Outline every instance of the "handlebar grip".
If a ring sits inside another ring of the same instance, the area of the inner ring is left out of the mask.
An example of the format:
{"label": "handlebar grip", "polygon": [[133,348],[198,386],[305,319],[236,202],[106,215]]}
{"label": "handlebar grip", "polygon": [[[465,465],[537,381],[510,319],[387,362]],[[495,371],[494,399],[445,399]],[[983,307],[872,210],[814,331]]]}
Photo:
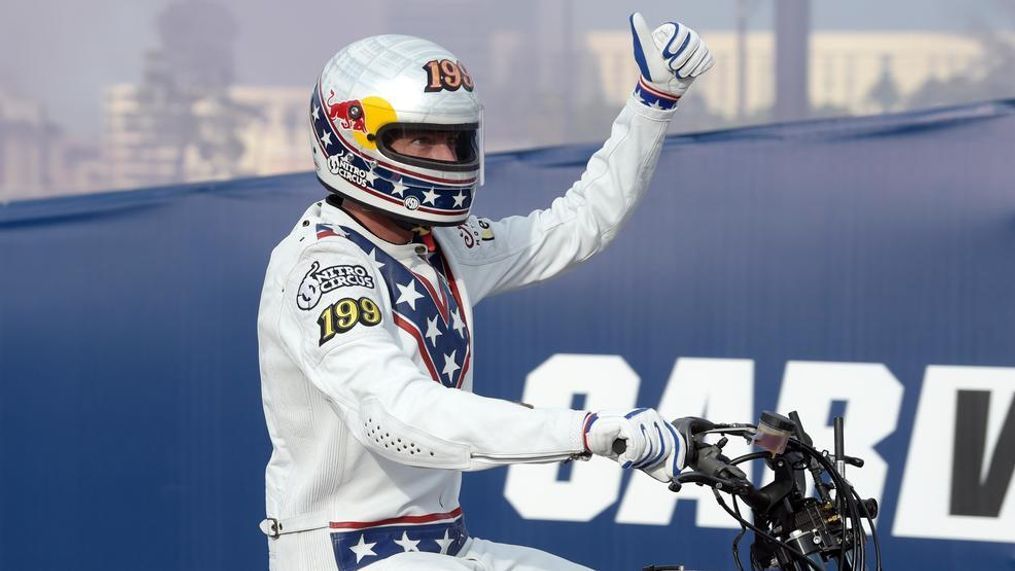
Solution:
{"label": "handlebar grip", "polygon": [[626,440],[617,438],[612,445],[612,450],[615,454],[619,455],[623,454],[626,450]]}
{"label": "handlebar grip", "polygon": [[693,468],[698,471],[712,477],[735,480],[747,480],[745,473],[734,465],[729,464],[729,459],[722,455],[720,449],[714,446],[703,446],[698,452]]}

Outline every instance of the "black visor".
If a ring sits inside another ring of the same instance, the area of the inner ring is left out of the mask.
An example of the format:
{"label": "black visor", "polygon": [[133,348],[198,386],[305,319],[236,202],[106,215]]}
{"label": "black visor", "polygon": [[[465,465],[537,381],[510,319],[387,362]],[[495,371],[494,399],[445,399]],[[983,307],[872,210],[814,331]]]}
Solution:
{"label": "black visor", "polygon": [[445,125],[406,123],[392,123],[381,128],[377,135],[378,150],[387,157],[403,163],[430,169],[454,171],[467,171],[479,168],[479,158],[478,124],[474,123],[454,125]]}

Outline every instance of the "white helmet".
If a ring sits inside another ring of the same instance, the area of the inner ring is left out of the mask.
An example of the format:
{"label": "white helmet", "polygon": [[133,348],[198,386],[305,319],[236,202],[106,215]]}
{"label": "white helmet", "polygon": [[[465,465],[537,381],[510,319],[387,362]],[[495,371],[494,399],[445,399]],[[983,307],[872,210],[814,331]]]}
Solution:
{"label": "white helmet", "polygon": [[[455,56],[432,42],[410,36],[386,35],[365,38],[342,49],[325,65],[311,99],[310,134],[317,177],[330,191],[408,222],[427,226],[454,225],[467,219],[477,187],[482,183],[482,108],[471,77]],[[456,160],[436,160],[397,153],[389,144],[404,133],[432,132],[452,142]]]}

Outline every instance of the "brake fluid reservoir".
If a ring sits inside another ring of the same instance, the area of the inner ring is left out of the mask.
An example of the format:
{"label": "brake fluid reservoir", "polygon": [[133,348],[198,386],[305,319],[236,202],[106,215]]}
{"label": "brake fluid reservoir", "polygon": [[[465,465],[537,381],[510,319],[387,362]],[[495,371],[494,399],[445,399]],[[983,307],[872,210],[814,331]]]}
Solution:
{"label": "brake fluid reservoir", "polygon": [[770,452],[773,456],[782,453],[785,449],[788,441],[795,429],[795,423],[785,416],[769,411],[763,411],[754,440],[755,445]]}

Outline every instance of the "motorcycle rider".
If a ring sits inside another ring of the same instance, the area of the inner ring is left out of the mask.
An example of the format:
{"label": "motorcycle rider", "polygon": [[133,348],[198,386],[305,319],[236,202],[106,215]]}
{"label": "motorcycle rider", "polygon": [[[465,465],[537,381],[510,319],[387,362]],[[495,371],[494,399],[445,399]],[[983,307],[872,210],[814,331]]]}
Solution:
{"label": "motorcycle rider", "polygon": [[[683,438],[652,409],[600,412],[530,408],[473,394],[473,305],[490,296],[547,279],[605,249],[648,187],[669,123],[683,92],[713,64],[709,50],[694,31],[679,23],[666,23],[652,31],[638,13],[630,18],[634,49],[641,76],[604,146],[592,156],[582,177],[547,209],[494,221],[469,215],[483,177],[482,110],[473,80],[459,59],[433,42],[407,36],[376,36],[348,45],[326,64],[313,90],[309,113],[310,139],[317,176],[330,195],[309,208],[273,252],[266,275],[258,319],[263,405],[273,452],[266,470],[267,517],[263,522],[273,569],[582,569],[578,565],[535,549],[484,541],[469,535],[458,499],[462,472],[521,462],[548,462],[602,455],[667,483],[684,466]],[[624,451],[614,450],[615,440],[624,440]]]}

